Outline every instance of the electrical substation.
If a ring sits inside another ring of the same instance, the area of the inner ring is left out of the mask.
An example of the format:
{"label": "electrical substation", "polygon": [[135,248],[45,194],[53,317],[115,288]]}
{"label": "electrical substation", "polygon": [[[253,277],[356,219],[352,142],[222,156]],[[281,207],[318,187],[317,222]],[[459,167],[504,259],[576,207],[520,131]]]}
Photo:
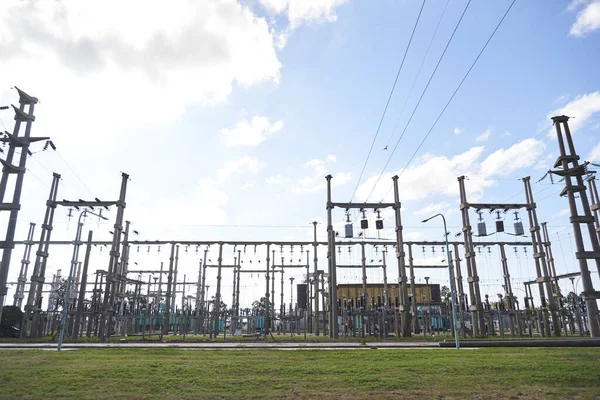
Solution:
{"label": "electrical substation", "polygon": [[[137,205],[127,203],[128,174],[123,173],[111,199],[64,199],[60,191],[60,172],[54,172],[47,198],[37,202],[45,209],[44,220],[30,224],[27,237],[15,238],[27,163],[33,143],[45,141],[44,150],[56,147],[49,137],[31,137],[37,99],[18,89],[20,106],[13,108],[15,115],[14,132],[6,132],[1,140],[5,147],[0,194],[0,213],[9,215],[5,236],[0,243],[3,252],[0,270],[0,298],[3,305],[9,305],[9,287],[14,305],[24,313],[17,329],[19,339],[57,337],[60,343],[85,337],[107,340],[111,337],[139,336],[145,339],[199,335],[218,340],[247,336],[270,342],[276,335],[325,336],[333,339],[375,336],[384,341],[396,337],[419,337],[447,333],[462,338],[489,336],[516,337],[585,336],[600,337],[600,326],[597,303],[600,293],[593,285],[590,268],[600,272],[600,202],[593,173],[586,162],[580,162],[574,146],[566,116],[553,117],[560,154],[548,175],[565,186],[561,194],[570,207],[578,270],[559,275],[547,224],[539,220],[530,177],[522,177],[522,191],[512,203],[470,202],[467,193],[468,177],[458,175],[456,183],[460,195],[457,210],[463,222],[460,231],[438,233],[427,240],[407,240],[404,235],[401,198],[403,190],[396,175],[392,179],[394,196],[392,202],[338,202],[332,186],[335,176],[326,175],[327,197],[322,199],[326,224],[312,223],[312,240],[227,241],[206,239],[180,241],[166,237],[141,240],[126,212]],[[74,240],[51,240],[56,209],[65,209],[69,216],[78,217]],[[94,240],[94,230],[84,230],[84,219],[106,220],[109,211],[116,210],[111,226],[112,241]],[[53,274],[47,272],[54,252],[72,250],[71,264]],[[491,268],[501,270],[503,293],[486,292],[485,283]],[[183,264],[194,266],[194,276],[181,273]],[[383,230],[393,232],[393,238],[381,239]],[[14,270],[19,270],[16,282],[7,279]],[[582,290],[575,290],[574,279],[581,280]]]}

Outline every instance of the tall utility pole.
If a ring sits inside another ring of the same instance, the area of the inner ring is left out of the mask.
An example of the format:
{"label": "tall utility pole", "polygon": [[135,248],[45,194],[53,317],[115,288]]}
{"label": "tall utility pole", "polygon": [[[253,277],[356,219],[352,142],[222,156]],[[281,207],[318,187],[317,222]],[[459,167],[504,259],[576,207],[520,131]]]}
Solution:
{"label": "tall utility pole", "polygon": [[[0,182],[0,211],[9,211],[8,221],[5,239],[0,242],[0,246],[3,250],[0,266],[0,320],[2,315],[2,311],[7,293],[7,280],[11,259],[12,251],[15,245],[14,238],[20,205],[20,201],[30,144],[38,141],[50,139],[46,137],[31,137],[31,130],[32,124],[35,119],[34,110],[37,99],[16,88],[19,95],[19,108],[13,107],[15,114],[15,126],[12,134],[6,132],[7,138],[1,138],[0,142],[9,143],[9,149],[5,160],[0,159],[3,166]],[[12,173],[16,175],[15,183],[12,199],[9,203],[4,202],[9,177]],[[13,159],[16,148],[20,148],[19,165],[13,165]],[[22,121],[25,123],[25,133],[23,137],[18,137]],[[25,110],[28,105],[27,113]]]}
{"label": "tall utility pole", "polygon": [[172,289],[173,271],[175,255],[175,245],[176,244],[172,243],[169,261],[169,269],[167,279],[167,289],[165,301],[165,310],[163,320],[163,324],[161,333],[161,337],[168,334],[172,304],[171,305],[172,298],[171,291]]}
{"label": "tall utility pole", "polygon": [[319,337],[319,321],[320,317],[319,302],[319,287],[318,274],[317,267],[318,269],[317,246],[317,221],[313,221],[313,240],[314,260],[313,258],[314,268],[313,272],[314,286],[313,293],[315,308],[315,335]]}
{"label": "tall utility pole", "polygon": [[42,229],[35,260],[26,304],[21,325],[20,338],[25,338],[27,335],[29,321],[33,312],[33,318],[31,326],[31,337],[37,337],[38,328],[37,324],[42,303],[42,290],[45,279],[45,273],[49,249],[54,214],[56,207],[56,200],[60,178],[59,174],[54,173],[50,191],[49,197],[46,203],[46,210],[43,224],[41,225]]}
{"label": "tall utility pole", "polygon": [[[536,205],[533,199],[533,194],[529,177],[523,178],[525,187],[527,207],[530,223],[531,238],[533,246],[534,258],[538,275],[538,289],[540,293],[544,325],[546,331],[546,335],[550,336],[548,316],[548,308],[550,312],[555,336],[560,336],[560,323],[556,299],[553,295],[552,285],[545,254],[542,243],[542,239],[538,222],[536,210]],[[548,300],[548,307],[546,304],[546,299],[544,296],[544,287],[546,292]]]}
{"label": "tall utility pole", "polygon": [[556,298],[562,298],[559,285],[559,280],[557,276],[551,244],[549,237],[547,226],[547,222],[542,222],[541,225],[543,234],[544,246],[546,253],[548,257],[547,260],[549,269],[552,279],[554,285],[552,295]]}
{"label": "tall utility pole", "polygon": [[466,338],[466,332],[464,320],[464,304],[465,306],[464,297],[464,293],[461,268],[460,261],[461,261],[458,248],[458,244],[454,244],[454,249],[453,253],[455,258],[454,257],[454,261],[456,270],[455,278],[456,276],[458,309],[459,313],[460,327],[463,333],[463,338],[467,339]]}
{"label": "tall utility pole", "polygon": [[73,332],[72,336],[74,341],[76,341],[79,335],[80,329],[81,318],[83,311],[87,281],[87,276],[92,245],[93,231],[90,230],[88,234],[86,252],[84,260],[84,264],[81,279],[81,285],[79,293],[79,298],[76,305],[76,311],[75,320],[73,326]]}
{"label": "tall utility pole", "polygon": [[417,300],[415,280],[414,269],[413,261],[414,261],[412,254],[412,245],[409,244],[408,247],[409,266],[410,274],[410,281],[412,297],[412,302],[411,306],[412,310],[412,325],[413,325],[412,329],[414,334],[419,334],[419,329],[417,307]]}
{"label": "tall utility pole", "polygon": [[218,264],[217,281],[217,285],[215,299],[215,304],[213,308],[214,318],[214,339],[218,336],[219,331],[221,296],[221,290],[222,268],[222,256],[223,244],[221,241],[219,244]]}
{"label": "tall utility pole", "polygon": [[397,258],[399,274],[399,293],[400,299],[401,329],[403,337],[411,337],[410,320],[410,314],[408,298],[407,278],[405,264],[405,256],[402,231],[401,212],[401,204],[399,198],[398,176],[397,175],[393,177],[394,197],[394,207],[395,215]]}
{"label": "tall utility pole", "polygon": [[[569,117],[563,116],[552,117],[556,130],[560,153],[554,167],[559,169],[550,172],[565,178],[565,187],[561,192],[561,196],[567,195],[571,213],[571,217],[576,245],[576,257],[579,263],[581,278],[583,286],[582,297],[586,303],[590,332],[592,337],[600,337],[600,327],[598,316],[597,298],[600,298],[599,293],[595,291],[593,285],[588,267],[588,260],[594,260],[598,271],[600,274],[600,245],[598,236],[595,230],[594,221],[587,195],[583,177],[586,173],[586,163],[580,165],[578,161],[580,157],[576,153],[568,124]],[[582,224],[587,227],[591,251],[585,249],[582,232]],[[577,207],[575,195],[577,193],[581,208]],[[582,211],[583,215],[578,214],[578,209]],[[560,129],[562,124],[564,132]]]}
{"label": "tall utility pole", "polygon": [[469,215],[469,205],[466,198],[465,179],[464,175],[457,178],[459,182],[461,208],[463,227],[463,235],[465,250],[465,259],[467,266],[469,288],[471,304],[470,307],[471,314],[473,315],[472,322],[474,336],[485,332],[485,325],[483,309],[480,292],[479,281],[479,277],[477,273],[476,260],[476,256],[473,245],[472,232]]}
{"label": "tall utility pole", "polygon": [[[270,261],[270,245],[271,244],[267,243],[266,258],[266,272],[265,277],[266,281],[265,298],[265,307],[264,330],[264,341],[267,342],[268,340],[268,336],[270,332],[271,323],[270,318],[270,303],[271,301],[269,295],[269,287],[270,279],[269,275]],[[274,257],[273,260],[274,263]]]}
{"label": "tall utility pole", "polygon": [[28,238],[25,247],[23,259],[21,263],[21,268],[18,279],[17,286],[14,296],[14,300],[13,305],[19,308],[23,307],[22,306],[22,302],[24,297],[25,286],[27,281],[27,275],[28,269],[30,262],[30,257],[31,251],[33,244],[33,236],[36,223],[30,223]]}
{"label": "tall utility pole", "polygon": [[591,200],[591,210],[593,213],[595,222],[595,226],[599,242],[600,240],[600,200],[594,176],[592,175],[587,179],[589,187]]}
{"label": "tall utility pole", "polygon": [[202,294],[202,262],[199,262],[198,275],[198,281],[196,287],[195,309],[195,313],[194,334],[198,334],[199,331],[200,313],[202,302],[201,296]]}
{"label": "tall utility pole", "polygon": [[105,285],[105,291],[103,300],[99,334],[104,341],[111,335],[112,325],[112,316],[113,316],[116,291],[117,287],[117,271],[120,253],[121,236],[123,229],[123,221],[124,215],[126,192],[129,175],[122,173],[122,181],[120,191],[119,199],[116,203],[117,209],[117,214],[114,226],[114,231],[110,254],[109,265],[107,271],[107,277]]}

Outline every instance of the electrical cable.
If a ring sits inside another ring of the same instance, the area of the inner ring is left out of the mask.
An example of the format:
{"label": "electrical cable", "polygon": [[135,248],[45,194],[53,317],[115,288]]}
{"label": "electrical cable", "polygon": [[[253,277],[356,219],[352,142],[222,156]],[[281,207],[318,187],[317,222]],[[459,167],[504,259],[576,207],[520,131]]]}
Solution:
{"label": "electrical cable", "polygon": [[403,114],[407,104],[408,100],[410,97],[422,70],[425,61],[428,55],[433,42],[436,36],[448,6],[450,0],[447,0],[439,19],[437,25],[428,45],[427,49],[416,74],[408,93],[406,97],[403,105],[395,124],[386,142],[386,150],[396,130],[397,124]]}
{"label": "electrical cable", "polygon": [[[454,98],[485,50],[499,28],[512,8],[516,1],[517,0],[513,0],[501,19],[486,42],[457,87],[442,110],[425,136],[407,163],[403,169],[399,172],[399,177],[401,177],[408,167],[426,140],[429,136],[448,107]],[[387,196],[388,191],[384,197]],[[383,170],[380,176],[383,174]]]}
{"label": "electrical cable", "polygon": [[386,169],[397,148],[416,112],[423,98],[426,93],[428,88],[434,77],[457,31],[472,0],[469,0],[464,9],[459,20],[456,25],[451,36],[450,37],[427,83],[405,126],[391,153],[373,187],[367,197],[367,201],[372,194]]}
{"label": "electrical cable", "polygon": [[380,130],[392,97],[394,92],[401,72],[408,52],[409,50],[424,7],[427,0],[423,0],[419,13],[416,20],[408,43],[406,49],[389,95],[372,142],[366,159],[360,174],[355,188],[352,196],[350,202],[352,202],[358,188],[374,146]]}

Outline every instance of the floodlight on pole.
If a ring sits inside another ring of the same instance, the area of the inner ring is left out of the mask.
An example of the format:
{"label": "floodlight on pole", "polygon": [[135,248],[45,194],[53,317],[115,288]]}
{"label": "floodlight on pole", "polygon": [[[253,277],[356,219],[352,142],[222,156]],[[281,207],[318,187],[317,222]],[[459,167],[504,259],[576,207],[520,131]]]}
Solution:
{"label": "floodlight on pole", "polygon": [[455,341],[456,350],[460,349],[459,336],[460,322],[457,317],[455,293],[456,293],[454,280],[454,276],[453,269],[451,263],[451,259],[449,247],[448,242],[448,234],[446,222],[444,215],[442,213],[438,213],[428,218],[423,220],[422,223],[425,223],[436,217],[440,216],[442,218],[444,227],[444,233],[448,263],[448,267],[450,282],[451,297],[452,313],[452,318],[454,319]]}

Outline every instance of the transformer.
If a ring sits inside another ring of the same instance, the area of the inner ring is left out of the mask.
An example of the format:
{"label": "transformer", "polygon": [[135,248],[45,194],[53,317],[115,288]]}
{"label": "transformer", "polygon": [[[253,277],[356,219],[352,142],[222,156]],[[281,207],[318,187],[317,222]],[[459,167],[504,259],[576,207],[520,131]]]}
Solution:
{"label": "transformer", "polygon": [[501,220],[497,220],[496,222],[495,220],[496,226],[496,232],[504,232],[504,222]]}
{"label": "transformer", "polygon": [[352,238],[353,236],[353,225],[351,224],[346,224],[345,227],[345,238]]}
{"label": "transformer", "polygon": [[487,236],[487,233],[486,226],[485,222],[479,222],[477,225],[477,232],[478,230],[477,236]]}
{"label": "transformer", "polygon": [[515,236],[522,236],[524,235],[524,231],[522,222],[520,221],[518,221],[514,223]]}

